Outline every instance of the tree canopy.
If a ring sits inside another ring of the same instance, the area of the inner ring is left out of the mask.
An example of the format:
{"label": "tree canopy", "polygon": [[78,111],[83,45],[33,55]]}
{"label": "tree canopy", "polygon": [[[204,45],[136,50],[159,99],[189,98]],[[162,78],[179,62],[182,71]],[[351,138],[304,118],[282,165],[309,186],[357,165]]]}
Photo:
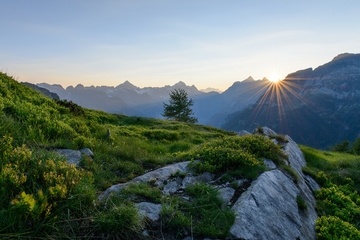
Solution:
{"label": "tree canopy", "polygon": [[193,117],[193,112],[191,108],[192,105],[193,107],[193,101],[192,99],[188,99],[188,95],[184,89],[176,89],[169,94],[170,98],[169,100],[169,104],[164,103],[164,109],[162,114],[165,118],[183,122],[193,123],[197,123],[197,118]]}

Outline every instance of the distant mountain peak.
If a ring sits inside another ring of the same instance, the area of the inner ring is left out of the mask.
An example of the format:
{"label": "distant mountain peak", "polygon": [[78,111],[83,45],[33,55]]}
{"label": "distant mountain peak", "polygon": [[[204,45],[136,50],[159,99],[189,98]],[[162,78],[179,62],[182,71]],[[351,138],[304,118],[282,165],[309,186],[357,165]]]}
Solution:
{"label": "distant mountain peak", "polygon": [[264,81],[271,81],[267,78],[265,77],[261,80]]}
{"label": "distant mountain peak", "polygon": [[179,82],[173,85],[173,87],[177,88],[186,87],[187,86],[183,81],[179,81]]}
{"label": "distant mountain peak", "polygon": [[123,83],[118,85],[116,88],[129,88],[133,89],[134,88],[138,88],[136,86],[131,83],[127,80]]}
{"label": "distant mountain peak", "polygon": [[252,76],[249,76],[248,78],[243,81],[255,81]]}

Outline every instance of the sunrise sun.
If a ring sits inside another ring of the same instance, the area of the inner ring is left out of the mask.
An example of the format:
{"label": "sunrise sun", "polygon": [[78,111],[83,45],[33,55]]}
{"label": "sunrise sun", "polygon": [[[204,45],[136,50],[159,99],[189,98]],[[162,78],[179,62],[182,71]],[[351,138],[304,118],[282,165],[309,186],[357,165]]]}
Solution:
{"label": "sunrise sun", "polygon": [[281,81],[281,78],[278,74],[274,73],[269,77],[269,81],[273,83],[277,83],[277,82]]}

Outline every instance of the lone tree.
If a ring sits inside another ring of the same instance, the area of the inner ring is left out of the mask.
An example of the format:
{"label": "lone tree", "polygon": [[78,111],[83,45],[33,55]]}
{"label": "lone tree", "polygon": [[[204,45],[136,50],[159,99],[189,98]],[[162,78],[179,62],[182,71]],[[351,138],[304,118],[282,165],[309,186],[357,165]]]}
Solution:
{"label": "lone tree", "polygon": [[164,109],[162,115],[168,119],[172,119],[178,121],[191,123],[195,123],[198,121],[197,118],[193,117],[193,113],[191,108],[189,107],[193,106],[193,101],[191,98],[189,101],[186,91],[182,89],[176,89],[169,94],[170,98],[169,100],[169,104],[164,103]]}

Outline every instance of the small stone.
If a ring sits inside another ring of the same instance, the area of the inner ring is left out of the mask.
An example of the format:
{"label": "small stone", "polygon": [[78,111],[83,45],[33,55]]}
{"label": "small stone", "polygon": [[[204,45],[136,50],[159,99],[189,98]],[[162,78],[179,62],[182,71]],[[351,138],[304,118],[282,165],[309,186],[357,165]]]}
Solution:
{"label": "small stone", "polygon": [[140,202],[142,203],[137,203],[135,204],[138,209],[139,213],[153,221],[155,221],[159,220],[162,206],[161,204],[156,204],[148,202]]}
{"label": "small stone", "polygon": [[267,169],[268,169],[272,170],[277,168],[277,167],[273,161],[266,159],[264,159],[264,163]]}
{"label": "small stone", "polygon": [[80,163],[80,161],[82,157],[81,152],[77,150],[65,149],[58,149],[57,152],[58,153],[66,158],[68,163],[70,164],[74,164],[78,167]]}

